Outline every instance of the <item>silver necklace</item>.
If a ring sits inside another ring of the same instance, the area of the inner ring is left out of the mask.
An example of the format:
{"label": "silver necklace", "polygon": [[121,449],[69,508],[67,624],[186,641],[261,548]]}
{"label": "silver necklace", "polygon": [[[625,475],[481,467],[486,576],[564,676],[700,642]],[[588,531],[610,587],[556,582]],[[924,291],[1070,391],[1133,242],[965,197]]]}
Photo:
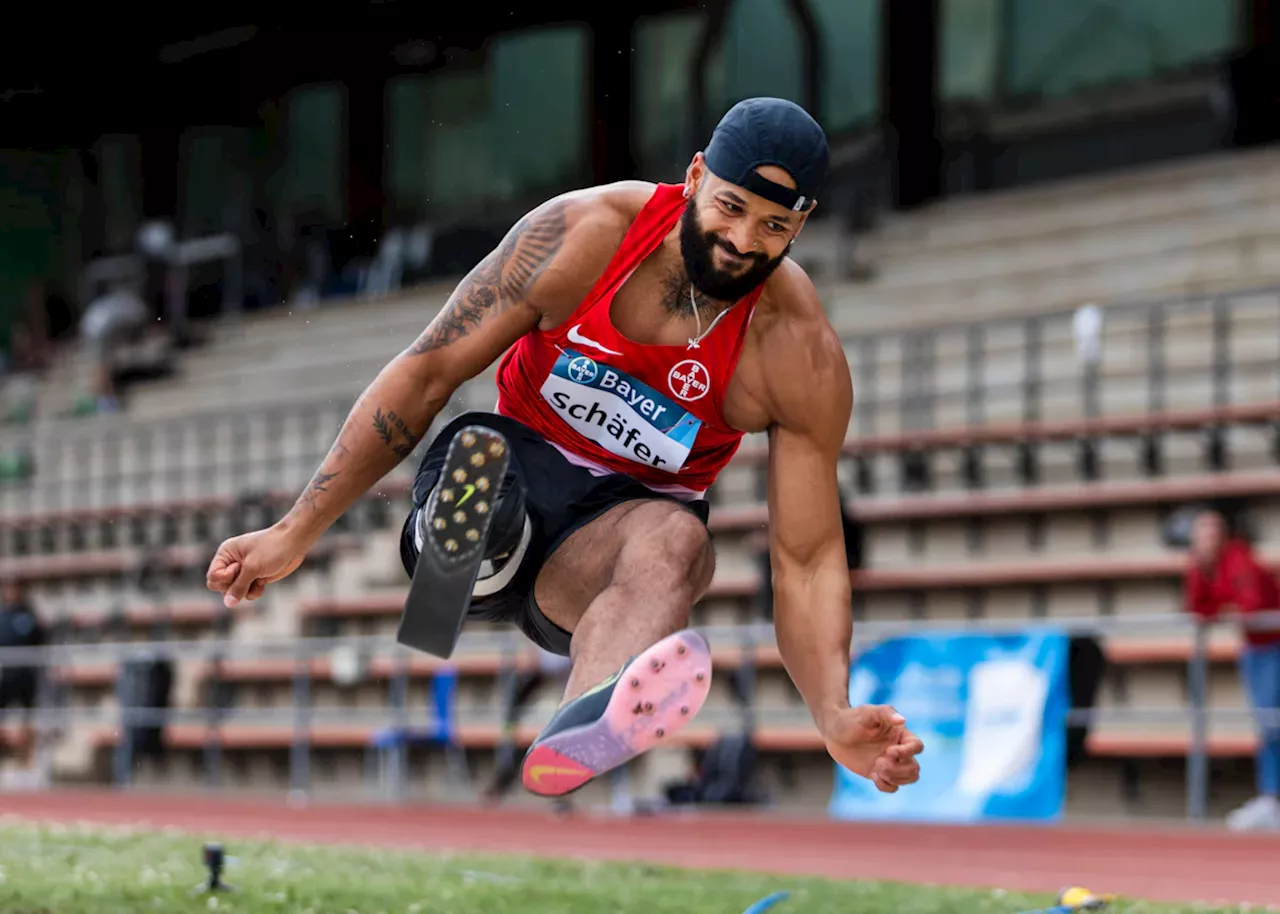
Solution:
{"label": "silver necklace", "polygon": [[697,331],[695,336],[687,339],[687,349],[700,349],[700,343],[712,330],[718,322],[733,306],[717,315],[704,332],[701,324],[699,311],[695,296],[694,286],[691,282],[689,295],[691,306],[697,325]]}

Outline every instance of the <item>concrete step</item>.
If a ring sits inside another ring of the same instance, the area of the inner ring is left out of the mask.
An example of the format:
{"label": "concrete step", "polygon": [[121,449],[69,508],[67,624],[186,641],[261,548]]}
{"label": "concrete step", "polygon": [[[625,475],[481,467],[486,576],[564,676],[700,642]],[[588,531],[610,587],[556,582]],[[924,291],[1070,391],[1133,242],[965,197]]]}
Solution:
{"label": "concrete step", "polygon": [[1063,268],[1045,269],[989,281],[943,283],[912,289],[880,290],[867,286],[854,293],[845,286],[840,292],[823,294],[824,304],[836,331],[845,337],[922,327],[932,324],[954,324],[962,320],[986,321],[1062,311],[1090,303],[1152,301],[1164,296],[1190,295],[1280,283],[1280,249],[1261,237],[1244,243],[1235,240],[1184,250],[1177,257],[1163,255],[1099,263],[1086,270]]}
{"label": "concrete step", "polygon": [[1175,212],[1153,218],[1135,218],[1118,225],[1100,224],[1063,227],[1047,236],[1023,234],[940,250],[926,242],[910,252],[875,260],[879,274],[872,286],[887,289],[933,284],[942,281],[959,282],[999,278],[1043,269],[1072,268],[1086,269],[1092,265],[1124,258],[1175,256],[1182,251],[1234,240],[1245,242],[1274,238],[1280,231],[1280,182],[1273,184],[1267,197],[1251,195],[1208,216],[1190,212]]}
{"label": "concrete step", "polygon": [[1186,208],[1227,204],[1245,189],[1269,185],[1280,171],[1280,154],[1273,148],[1219,154],[1178,162],[1120,170],[1103,175],[1068,179],[1002,192],[949,199],[909,214],[893,214],[876,235],[887,245],[886,252],[896,241],[919,242],[923,237],[938,245],[983,243],[991,240],[1057,230],[1061,226],[1100,223],[1110,218],[1126,218],[1125,209],[1138,213],[1175,215]]}

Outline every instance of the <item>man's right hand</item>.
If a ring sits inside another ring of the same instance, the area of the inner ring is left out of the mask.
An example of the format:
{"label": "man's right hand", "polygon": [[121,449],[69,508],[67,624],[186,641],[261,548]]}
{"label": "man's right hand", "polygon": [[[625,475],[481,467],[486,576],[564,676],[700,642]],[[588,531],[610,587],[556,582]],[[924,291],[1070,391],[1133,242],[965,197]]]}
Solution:
{"label": "man's right hand", "polygon": [[274,526],[228,539],[221,544],[210,564],[206,577],[208,589],[224,594],[224,604],[233,609],[242,600],[254,600],[261,596],[267,585],[285,578],[298,568],[305,557],[306,547],[281,526]]}

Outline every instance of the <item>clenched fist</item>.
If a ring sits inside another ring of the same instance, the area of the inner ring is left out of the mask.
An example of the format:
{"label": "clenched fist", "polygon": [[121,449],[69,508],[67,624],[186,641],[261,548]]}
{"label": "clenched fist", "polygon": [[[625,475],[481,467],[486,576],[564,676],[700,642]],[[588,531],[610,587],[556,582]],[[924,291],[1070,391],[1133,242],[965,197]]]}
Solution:
{"label": "clenched fist", "polygon": [[274,526],[228,539],[221,544],[210,564],[206,578],[208,589],[224,594],[224,604],[233,609],[242,600],[254,600],[261,596],[266,586],[286,577],[298,568],[305,557],[307,548],[281,527]]}

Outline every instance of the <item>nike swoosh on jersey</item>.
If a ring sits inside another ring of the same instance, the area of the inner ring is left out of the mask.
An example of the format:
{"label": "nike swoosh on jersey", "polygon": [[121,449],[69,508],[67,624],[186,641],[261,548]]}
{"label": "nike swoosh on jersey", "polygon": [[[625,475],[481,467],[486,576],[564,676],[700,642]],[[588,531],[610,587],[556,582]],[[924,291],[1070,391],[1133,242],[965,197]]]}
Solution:
{"label": "nike swoosh on jersey", "polygon": [[593,340],[582,335],[579,330],[581,324],[575,324],[568,332],[567,336],[569,341],[576,344],[589,346],[611,355],[622,355],[622,353],[615,351],[604,346]]}

